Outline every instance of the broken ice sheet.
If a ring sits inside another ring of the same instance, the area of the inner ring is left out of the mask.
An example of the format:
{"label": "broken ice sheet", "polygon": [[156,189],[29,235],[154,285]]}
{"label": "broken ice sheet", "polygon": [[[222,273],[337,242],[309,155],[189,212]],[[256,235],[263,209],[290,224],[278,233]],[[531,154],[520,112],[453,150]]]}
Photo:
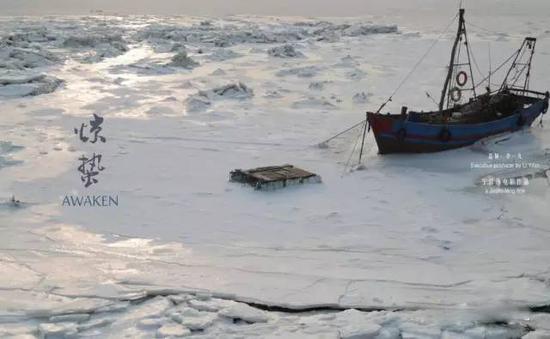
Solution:
{"label": "broken ice sheet", "polygon": [[[1,79],[9,79],[15,100],[0,100],[2,140],[26,148],[2,153],[3,160],[23,163],[0,168],[0,198],[9,199],[11,191],[31,205],[23,209],[0,208],[0,250],[4,273],[1,279],[1,336],[45,334],[102,337],[208,336],[213,337],[338,337],[377,336],[381,338],[420,337],[519,337],[534,328],[530,336],[548,331],[544,314],[529,311],[526,306],[548,304],[547,268],[548,244],[547,185],[520,200],[509,197],[493,198],[467,191],[481,174],[467,169],[470,162],[486,155],[466,149],[439,155],[379,158],[372,138],[366,139],[365,170],[343,175],[342,168],[353,146],[355,135],[323,150],[310,147],[360,120],[365,108],[352,107],[354,95],[365,93],[369,103],[383,102],[417,59],[438,35],[432,18],[413,23],[408,15],[375,19],[325,19],[244,17],[213,18],[124,16],[1,19],[2,47],[13,56],[2,61]],[[104,146],[112,156],[104,189],[119,193],[124,204],[117,210],[60,209],[58,198],[74,190],[72,130],[76,116],[89,117],[92,110],[104,113],[115,141]],[[228,169],[267,163],[296,163],[319,172],[328,184],[259,198],[254,192],[233,189],[227,182]],[[420,109],[433,105],[418,88],[439,89],[442,79],[434,69],[449,53],[443,41],[420,67],[419,76],[386,110],[398,111],[402,100]],[[488,144],[484,150],[522,145],[524,154],[536,154],[550,145],[545,129],[533,129],[509,144]],[[493,55],[506,55],[517,47],[514,34],[507,34],[505,40],[494,42],[494,35],[479,35],[471,44],[484,49],[490,41]],[[63,79],[66,84],[45,95],[20,97],[48,79]],[[167,65],[184,48],[198,65],[189,69]],[[287,44],[307,57],[272,57],[267,51]],[[503,32],[526,28],[522,19],[504,24],[499,16],[494,29]],[[544,84],[549,69],[539,66],[532,83]],[[542,19],[534,24],[544,32],[548,19]],[[31,112],[49,110],[40,120]],[[192,109],[209,114],[182,114]],[[548,54],[548,47],[541,43],[541,53]],[[480,65],[489,64],[480,53]]]}
{"label": "broken ice sheet", "polygon": [[12,98],[30,96],[35,96],[43,94],[47,94],[53,92],[64,83],[64,81],[54,77],[45,75],[43,75],[16,77],[10,77],[0,78],[0,97],[8,98]]}
{"label": "broken ice sheet", "polygon": [[229,99],[238,100],[251,99],[254,95],[254,91],[242,82],[238,82],[217,87],[210,90],[202,90],[186,99],[187,109],[188,112],[199,112],[204,111],[210,107],[215,102],[219,100],[225,100]]}

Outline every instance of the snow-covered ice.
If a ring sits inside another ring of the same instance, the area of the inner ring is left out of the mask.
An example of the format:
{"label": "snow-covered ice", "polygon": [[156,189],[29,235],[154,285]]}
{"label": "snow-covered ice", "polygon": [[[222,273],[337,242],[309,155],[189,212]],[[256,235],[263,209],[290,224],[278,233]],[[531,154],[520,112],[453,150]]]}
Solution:
{"label": "snow-covered ice", "polygon": [[271,56],[281,58],[291,58],[304,57],[304,54],[296,50],[294,46],[290,45],[286,44],[288,45],[285,45],[274,47],[268,50],[268,54]]}
{"label": "snow-covered ice", "polygon": [[190,112],[204,111],[211,106],[213,101],[228,99],[238,99],[243,100],[252,98],[254,94],[253,90],[241,82],[238,82],[217,87],[210,90],[200,90],[195,94],[186,99],[187,107],[187,111]]}
{"label": "snow-covered ice", "polygon": [[186,51],[182,50],[173,56],[170,63],[169,64],[170,66],[186,68],[187,69],[191,69],[199,65],[198,64],[198,63],[193,60],[188,56]]}
{"label": "snow-covered ice", "polygon": [[23,77],[13,77],[0,79],[0,97],[16,97],[33,96],[50,93],[56,90],[59,86],[63,84],[63,80],[54,77],[41,74],[40,75]]}
{"label": "snow-covered ice", "polygon": [[353,102],[357,104],[363,104],[368,102],[368,95],[364,92],[359,92],[353,95]]}
{"label": "snow-covered ice", "polygon": [[[537,124],[532,129],[492,138],[465,149],[432,155],[378,156],[371,134],[367,139],[363,166],[357,171],[357,154],[350,155],[362,130],[358,128],[321,148],[314,145],[362,120],[366,110],[376,110],[445,27],[439,15],[396,15],[389,17],[349,18],[288,18],[241,16],[218,18],[138,16],[0,17],[0,337],[45,337],[140,338],[194,336],[209,337],[362,338],[547,338],[550,331],[549,247],[550,236],[549,183],[544,174],[550,167],[550,135]],[[469,31],[479,67],[488,69],[487,45],[491,46],[493,66],[518,48],[525,34],[539,37],[531,87],[543,90],[549,89],[550,68],[544,63],[550,52],[549,19],[487,17],[468,14],[472,22],[488,29]],[[434,104],[424,92],[437,95],[443,81],[450,44],[442,39],[418,71],[384,110],[396,112],[405,104],[411,109],[432,109]],[[228,182],[228,172],[233,169],[291,163],[322,175],[324,183],[263,192]],[[485,162],[491,153],[521,154],[524,161],[540,165],[531,174],[525,195],[486,194],[479,181],[490,175],[522,176],[525,172],[472,168],[472,163]],[[79,156],[92,151],[102,152],[104,168],[96,184],[85,190],[78,172]],[[80,142],[73,129],[91,120],[93,112],[105,118],[102,131],[108,142],[92,146]],[[118,195],[119,207],[90,208],[62,206],[64,196],[88,195]]]}

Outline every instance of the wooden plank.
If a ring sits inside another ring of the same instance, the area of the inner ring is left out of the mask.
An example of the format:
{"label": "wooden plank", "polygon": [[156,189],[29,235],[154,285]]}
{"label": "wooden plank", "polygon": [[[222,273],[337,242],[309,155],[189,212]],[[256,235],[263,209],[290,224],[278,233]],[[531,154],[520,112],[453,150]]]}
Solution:
{"label": "wooden plank", "polygon": [[231,177],[231,181],[249,184],[261,189],[262,185],[279,184],[284,188],[289,183],[303,183],[311,179],[318,179],[314,182],[320,182],[320,178],[317,174],[286,164],[288,165],[263,167],[245,170],[236,169],[230,173]]}

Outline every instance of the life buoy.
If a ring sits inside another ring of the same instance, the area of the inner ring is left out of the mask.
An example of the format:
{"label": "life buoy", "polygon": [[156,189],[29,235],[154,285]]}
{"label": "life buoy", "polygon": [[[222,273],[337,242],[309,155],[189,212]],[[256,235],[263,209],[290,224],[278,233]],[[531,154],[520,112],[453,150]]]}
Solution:
{"label": "life buoy", "polygon": [[468,76],[466,72],[465,71],[461,71],[457,74],[456,79],[456,83],[461,87],[465,86],[468,80]]}
{"label": "life buoy", "polygon": [[446,142],[450,141],[452,136],[450,130],[446,127],[445,127],[440,131],[439,135],[439,139],[444,142]]}
{"label": "life buoy", "polygon": [[452,101],[456,102],[460,101],[462,97],[462,93],[461,89],[457,87],[453,87],[450,91],[450,96]]}
{"label": "life buoy", "polygon": [[404,142],[405,139],[407,135],[407,132],[405,128],[402,128],[397,131],[397,139],[400,143]]}

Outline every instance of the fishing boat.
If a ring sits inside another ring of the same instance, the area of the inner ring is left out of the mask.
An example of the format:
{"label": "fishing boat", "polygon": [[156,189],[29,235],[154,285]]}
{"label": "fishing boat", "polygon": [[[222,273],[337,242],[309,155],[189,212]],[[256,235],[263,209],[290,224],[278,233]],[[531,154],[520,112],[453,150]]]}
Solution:
{"label": "fishing boat", "polygon": [[[472,67],[472,54],[468,40],[464,16],[465,10],[459,8],[458,19],[458,30],[452,49],[451,58],[437,110],[425,112],[408,111],[408,107],[402,107],[401,112],[397,114],[384,114],[380,112],[388,102],[392,101],[392,96],[375,112],[367,112],[366,120],[375,137],[380,154],[399,153],[414,153],[437,152],[468,146],[484,138],[501,133],[512,132],[531,126],[538,117],[548,111],[550,92],[533,91],[528,88],[531,74],[531,65],[535,51],[536,39],[532,37],[526,37],[518,50],[494,71],[496,72],[512,61],[511,65],[498,89],[491,91],[491,75],[495,73],[490,71],[488,77],[476,83]],[[484,85],[489,80],[482,93],[478,93],[479,87]]]}

